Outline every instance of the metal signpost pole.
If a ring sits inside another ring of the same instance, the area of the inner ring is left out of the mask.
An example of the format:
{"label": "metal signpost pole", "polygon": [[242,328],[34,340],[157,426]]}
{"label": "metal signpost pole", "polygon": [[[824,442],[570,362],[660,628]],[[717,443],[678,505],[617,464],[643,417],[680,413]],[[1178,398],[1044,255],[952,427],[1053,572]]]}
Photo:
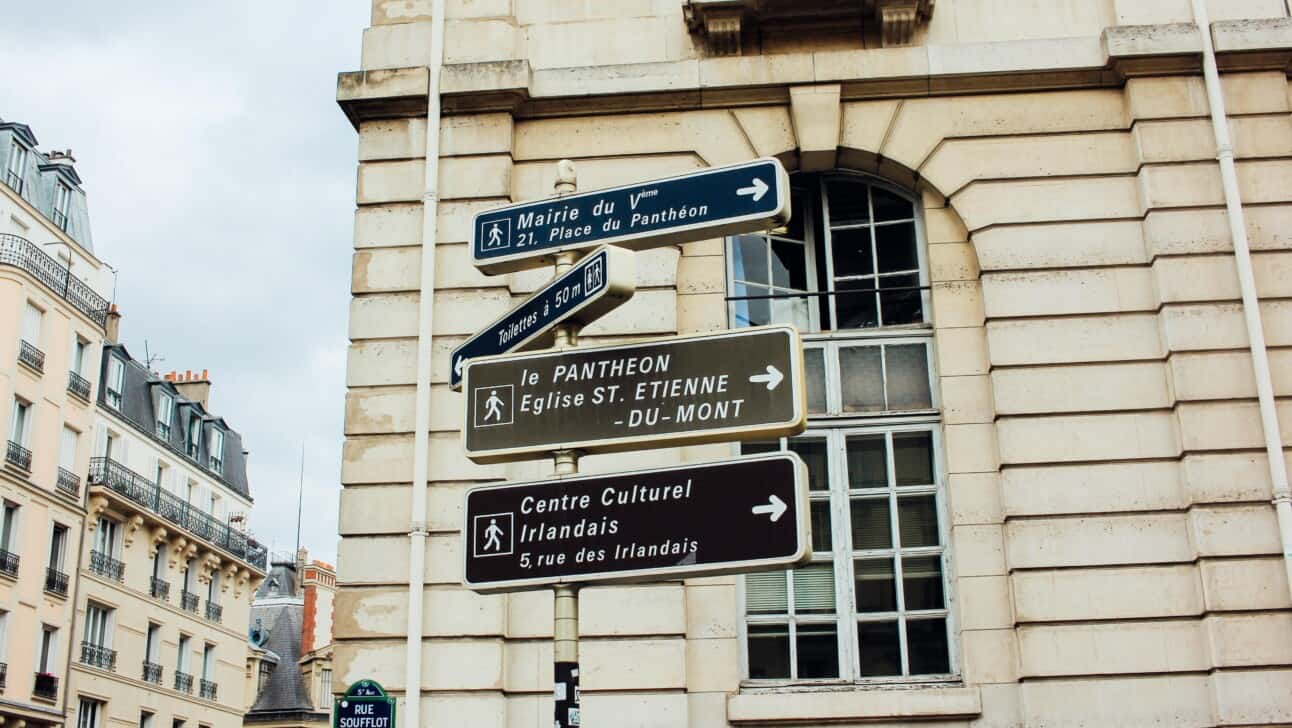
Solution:
{"label": "metal signpost pole", "polygon": [[[576,585],[562,584],[554,587],[553,655],[554,661],[554,684],[553,691],[555,728],[571,728],[581,725],[579,690],[579,657],[578,653],[579,619],[578,589]],[[561,160],[558,164],[555,191],[558,197],[577,193],[577,176],[572,160]],[[562,476],[578,474],[578,451],[562,450],[553,453],[555,475]],[[576,324],[568,323],[554,327],[554,347],[558,350],[577,347]],[[580,255],[574,250],[557,254],[554,278],[558,278],[572,268]]]}

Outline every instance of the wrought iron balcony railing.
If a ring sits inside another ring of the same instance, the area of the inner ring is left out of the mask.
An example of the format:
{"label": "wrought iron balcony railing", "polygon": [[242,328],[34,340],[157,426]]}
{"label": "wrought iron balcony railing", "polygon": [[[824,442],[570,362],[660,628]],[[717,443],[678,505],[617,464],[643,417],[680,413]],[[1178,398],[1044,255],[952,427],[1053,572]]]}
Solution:
{"label": "wrought iron balcony railing", "polygon": [[21,237],[8,234],[0,234],[0,265],[9,265],[23,270],[37,279],[54,293],[62,297],[101,327],[105,326],[110,302],[97,293],[81,280],[71,275],[70,270],[54,258],[45,253],[40,247]]}
{"label": "wrought iron balcony railing", "polygon": [[77,474],[62,467],[59,467],[57,472],[56,485],[59,491],[75,499],[79,499],[80,493],[80,478]]}
{"label": "wrought iron balcony railing", "polygon": [[267,549],[243,533],[165,490],[152,481],[109,458],[92,458],[90,468],[89,482],[93,485],[103,485],[170,522],[209,542],[262,571],[266,568]]}
{"label": "wrought iron balcony railing", "polygon": [[208,600],[206,604],[205,613],[206,619],[213,622],[220,623],[222,620],[222,606],[218,604],[213,603]]}
{"label": "wrought iron balcony railing", "polygon": [[202,679],[199,685],[199,697],[213,701],[217,700],[218,684],[213,682]]}
{"label": "wrought iron balcony railing", "polygon": [[19,443],[11,440],[8,443],[6,454],[6,462],[26,472],[30,472],[32,455],[31,451],[23,446]]}
{"label": "wrought iron balcony railing", "polygon": [[197,613],[200,601],[200,597],[194,593],[183,590],[181,592],[181,606],[184,610]]}
{"label": "wrought iron balcony railing", "polygon": [[169,591],[170,585],[168,581],[152,576],[150,584],[150,592],[151,596],[162,601],[167,601],[169,596]]}
{"label": "wrought iron balcony railing", "polygon": [[10,552],[6,550],[0,549],[0,573],[15,578],[18,576],[19,565],[20,559],[18,554]]}
{"label": "wrought iron balcony railing", "polygon": [[45,353],[26,340],[21,340],[18,358],[19,362],[29,367],[39,373],[43,372],[45,360]]}
{"label": "wrought iron balcony railing", "polygon": [[95,574],[118,581],[123,581],[124,575],[124,564],[120,561],[111,557],[108,555],[96,550],[91,550],[90,571]]}
{"label": "wrought iron balcony railing", "polygon": [[47,567],[45,586],[45,591],[61,596],[66,596],[68,592],[69,579],[68,575],[52,567]]}
{"label": "wrought iron balcony railing", "polygon": [[103,646],[87,642],[81,642],[81,663],[102,669],[114,671],[117,655],[116,651]]}
{"label": "wrought iron balcony railing", "polygon": [[53,674],[37,672],[35,675],[32,692],[34,698],[42,699],[48,701],[53,701],[57,698],[59,682],[59,678]]}
{"label": "wrought iron balcony railing", "polygon": [[163,667],[162,665],[146,661],[142,663],[142,679],[147,682],[160,685],[162,683]]}
{"label": "wrought iron balcony railing", "polygon": [[191,694],[193,685],[193,676],[189,674],[178,671],[175,672],[174,689],[181,692]]}
{"label": "wrought iron balcony railing", "polygon": [[69,378],[67,391],[88,402],[91,398],[91,384],[89,380],[74,371],[69,371]]}

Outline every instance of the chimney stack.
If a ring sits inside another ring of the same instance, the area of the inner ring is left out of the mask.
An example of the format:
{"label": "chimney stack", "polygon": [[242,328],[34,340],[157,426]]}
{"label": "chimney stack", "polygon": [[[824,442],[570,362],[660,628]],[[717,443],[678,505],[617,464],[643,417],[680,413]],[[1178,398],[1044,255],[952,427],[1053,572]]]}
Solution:
{"label": "chimney stack", "polygon": [[187,399],[200,403],[205,410],[210,411],[210,395],[211,383],[208,377],[208,370],[203,370],[200,377],[196,376],[192,370],[187,370],[182,374],[171,373],[167,375],[167,380],[173,382],[178,392]]}
{"label": "chimney stack", "polygon": [[116,305],[112,304],[108,311],[106,319],[104,336],[106,341],[111,344],[115,344],[119,343],[119,336],[120,322],[122,317],[118,310]]}

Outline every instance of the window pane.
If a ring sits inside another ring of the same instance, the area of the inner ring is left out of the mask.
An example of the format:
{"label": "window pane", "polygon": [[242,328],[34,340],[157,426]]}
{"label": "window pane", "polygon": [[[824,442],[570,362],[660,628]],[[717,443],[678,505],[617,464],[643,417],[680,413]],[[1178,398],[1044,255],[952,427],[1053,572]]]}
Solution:
{"label": "window pane", "polygon": [[950,672],[945,619],[936,619],[912,621],[907,623],[908,650],[911,674],[942,674]]}
{"label": "window pane", "polygon": [[869,221],[868,185],[861,182],[844,179],[835,179],[827,182],[827,192],[831,226],[863,223]]}
{"label": "window pane", "polygon": [[770,282],[768,267],[768,249],[766,237],[752,235],[744,235],[733,239],[733,271],[735,279],[749,282],[766,284]]}
{"label": "window pane", "polygon": [[900,486],[913,485],[927,485],[934,484],[932,454],[932,434],[927,431],[915,432],[893,433],[894,461],[896,472],[896,484]]}
{"label": "window pane", "polygon": [[874,267],[871,243],[871,232],[869,228],[858,228],[846,230],[832,230],[830,234],[833,268],[833,276],[838,277],[869,275],[874,274]]}
{"label": "window pane", "polygon": [[776,240],[771,242],[772,250],[772,282],[775,286],[791,288],[798,290],[805,290],[807,285],[806,266],[806,250],[805,245]]}
{"label": "window pane", "polygon": [[943,591],[942,569],[941,556],[905,557],[902,562],[903,572],[903,590],[906,610],[942,609],[945,605]]}
{"label": "window pane", "polygon": [[884,407],[883,374],[880,357],[882,348],[878,346],[841,347],[839,351],[840,375],[844,412],[861,412],[882,411]]}
{"label": "window pane", "polygon": [[748,632],[749,670],[751,679],[786,679],[790,677],[789,662],[789,642],[788,625],[749,625]]}
{"label": "window pane", "polygon": [[913,217],[913,204],[904,198],[879,187],[872,187],[873,202],[875,219],[878,222],[901,219],[909,219]]}
{"label": "window pane", "polygon": [[873,290],[876,286],[875,279],[861,279],[852,281],[837,281],[835,288],[836,293],[834,297],[836,314],[835,329],[871,328],[878,325],[877,302],[877,294],[872,292],[850,293],[850,291],[865,290]]}
{"label": "window pane", "polygon": [[797,663],[798,679],[833,678],[839,676],[837,631],[835,624],[817,624],[805,625],[799,624],[797,628]]}
{"label": "window pane", "polygon": [[835,593],[833,564],[827,563],[812,564],[792,571],[794,590],[794,604],[796,614],[829,614],[835,612]]}
{"label": "window pane", "polygon": [[877,226],[874,230],[879,272],[886,273],[919,269],[914,222]]}
{"label": "window pane", "polygon": [[813,500],[810,505],[811,527],[812,547],[813,551],[830,551],[832,547],[832,534],[830,504],[828,500]]}
{"label": "window pane", "polygon": [[810,414],[822,414],[827,412],[824,355],[824,350],[819,348],[804,349],[807,398],[807,406]]}
{"label": "window pane", "polygon": [[903,410],[928,409],[932,407],[928,365],[927,349],[925,344],[909,344],[884,346],[887,380],[887,397],[889,410]]}
{"label": "window pane", "polygon": [[786,572],[781,571],[748,574],[745,576],[746,596],[746,609],[748,614],[788,614],[788,596]]}
{"label": "window pane", "polygon": [[898,507],[901,544],[904,548],[923,546],[937,546],[940,541],[938,533],[935,497],[930,494],[926,495],[903,497],[898,499]]}
{"label": "window pane", "polygon": [[789,449],[799,454],[806,464],[808,469],[810,491],[825,491],[829,489],[828,463],[826,445],[825,440],[809,439],[791,439],[789,443]]}
{"label": "window pane", "polygon": [[809,318],[809,303],[808,298],[793,296],[792,292],[780,289],[774,289],[770,292],[776,295],[786,295],[790,297],[771,299],[769,301],[771,321],[775,323],[783,323],[792,324],[802,331],[806,331],[811,329]]}
{"label": "window pane", "polygon": [[882,324],[886,326],[919,323],[923,322],[922,307],[922,294],[918,287],[920,285],[918,273],[907,275],[883,276],[879,279],[879,289],[903,288],[908,290],[880,292]]}
{"label": "window pane", "polygon": [[804,225],[811,202],[806,191],[799,189],[791,189],[791,199],[793,213],[788,223],[772,229],[771,233],[778,236],[791,238],[795,240],[805,240],[804,231]]}
{"label": "window pane", "polygon": [[851,505],[851,517],[853,544],[855,550],[892,548],[892,541],[889,503],[887,498],[853,498]]}
{"label": "window pane", "polygon": [[857,560],[854,565],[855,577],[855,590],[858,612],[882,612],[895,611],[897,607],[895,584],[894,566],[891,558],[869,560]]}
{"label": "window pane", "polygon": [[[770,299],[733,300],[734,317],[735,317],[734,325],[738,327],[743,326],[757,326],[771,323],[771,308]],[[768,295],[772,292],[767,288],[738,283],[734,289],[734,296],[755,296]]]}
{"label": "window pane", "polygon": [[772,452],[777,452],[781,450],[780,441],[754,441],[752,442],[744,442],[740,444],[740,450],[742,455],[754,454]]}
{"label": "window pane", "polygon": [[884,435],[867,435],[847,437],[847,453],[850,488],[863,488],[886,487],[888,482],[885,439]]}
{"label": "window pane", "polygon": [[896,622],[860,622],[858,626],[858,648],[860,660],[860,675],[865,677],[902,675],[898,626]]}

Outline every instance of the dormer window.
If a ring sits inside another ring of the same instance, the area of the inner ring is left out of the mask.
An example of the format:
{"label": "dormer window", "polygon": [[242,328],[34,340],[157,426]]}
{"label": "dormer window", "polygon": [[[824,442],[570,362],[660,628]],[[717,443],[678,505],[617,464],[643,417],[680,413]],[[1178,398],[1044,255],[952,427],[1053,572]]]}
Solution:
{"label": "dormer window", "polygon": [[223,474],[224,432],[217,428],[213,428],[211,439],[209,446],[209,461],[210,469],[216,473]]}
{"label": "dormer window", "polygon": [[201,435],[201,417],[194,413],[188,421],[188,425],[186,443],[186,453],[190,458],[197,459],[199,455]]}
{"label": "dormer window", "polygon": [[159,398],[156,422],[156,434],[161,438],[166,440],[170,439],[174,400],[170,394],[163,392]]}
{"label": "dormer window", "polygon": [[6,170],[5,182],[21,196],[24,191],[25,176],[28,156],[28,151],[20,142],[12,141],[10,153]]}
{"label": "dormer window", "polygon": [[124,373],[124,363],[116,357],[109,357],[107,383],[105,389],[105,401],[110,407],[120,410],[122,406],[122,397]]}
{"label": "dormer window", "polygon": [[71,189],[64,182],[56,182],[54,206],[53,209],[53,221],[60,230],[66,231],[68,226],[68,215],[70,207],[71,195]]}

